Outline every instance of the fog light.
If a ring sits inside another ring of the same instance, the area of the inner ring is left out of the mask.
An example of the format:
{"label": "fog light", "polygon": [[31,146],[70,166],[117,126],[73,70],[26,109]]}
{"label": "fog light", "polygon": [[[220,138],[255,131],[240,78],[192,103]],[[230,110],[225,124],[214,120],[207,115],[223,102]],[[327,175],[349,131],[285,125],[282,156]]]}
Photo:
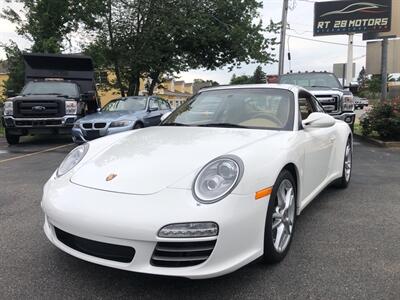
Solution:
{"label": "fog light", "polygon": [[351,123],[352,121],[352,117],[346,117],[345,120],[346,123]]}
{"label": "fog light", "polygon": [[172,224],[165,226],[159,231],[158,236],[165,238],[190,238],[203,237],[218,236],[218,225],[213,222],[195,222],[193,223],[182,223]]}

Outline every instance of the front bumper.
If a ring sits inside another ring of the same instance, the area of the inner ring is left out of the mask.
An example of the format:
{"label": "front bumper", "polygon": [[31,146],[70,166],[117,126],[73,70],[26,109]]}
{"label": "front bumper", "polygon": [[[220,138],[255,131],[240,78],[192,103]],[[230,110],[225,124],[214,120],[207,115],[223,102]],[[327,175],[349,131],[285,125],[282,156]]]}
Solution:
{"label": "front bumper", "polygon": [[[219,276],[233,271],[260,257],[263,253],[264,228],[269,197],[256,201],[253,195],[244,196],[232,194],[218,203],[207,205],[200,204],[195,201],[190,190],[168,188],[156,194],[150,195],[132,195],[108,192],[83,187],[70,183],[66,184],[58,183],[58,179],[49,181],[45,188],[42,203],[42,207],[45,214],[44,230],[49,240],[60,249],[78,258],[105,266],[131,271],[162,275],[194,278],[206,278]],[[196,266],[182,267],[160,267],[152,265],[151,260],[157,242],[192,242],[216,240],[216,243],[212,252],[206,261]],[[55,227],[73,235],[99,242],[132,247],[136,251],[133,260],[127,263],[119,262],[92,256],[70,248],[59,240],[55,232]],[[197,222],[214,222],[219,225],[219,233],[217,237],[195,238],[161,238],[157,236],[158,231],[165,225],[174,223]]]}
{"label": "front bumper", "polygon": [[339,115],[331,115],[336,119],[338,119],[343,121],[350,125],[350,126],[354,124],[355,120],[355,113],[353,112],[346,112]]}
{"label": "front bumper", "polygon": [[[113,134],[124,132],[132,129],[133,125],[126,126],[122,127],[109,127],[108,123],[104,128],[96,129],[85,129],[81,126],[77,127],[74,126],[72,129],[72,137],[74,142],[77,143],[84,143],[94,139],[97,138]],[[92,134],[95,133],[94,135]]]}
{"label": "front bumper", "polygon": [[61,118],[16,118],[12,116],[2,116],[2,124],[7,130],[10,134],[18,135],[37,134],[52,134],[56,133],[65,134],[71,134],[71,129],[78,116],[74,115],[68,115]]}

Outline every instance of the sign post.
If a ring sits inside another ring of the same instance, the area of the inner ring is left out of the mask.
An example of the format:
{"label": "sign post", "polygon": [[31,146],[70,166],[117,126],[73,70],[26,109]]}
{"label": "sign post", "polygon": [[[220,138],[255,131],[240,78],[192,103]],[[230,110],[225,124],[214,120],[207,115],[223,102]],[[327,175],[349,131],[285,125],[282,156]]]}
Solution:
{"label": "sign post", "polygon": [[346,76],[346,85],[350,87],[353,76],[353,44],[354,34],[352,33],[351,32],[348,36],[348,48],[347,57]]}

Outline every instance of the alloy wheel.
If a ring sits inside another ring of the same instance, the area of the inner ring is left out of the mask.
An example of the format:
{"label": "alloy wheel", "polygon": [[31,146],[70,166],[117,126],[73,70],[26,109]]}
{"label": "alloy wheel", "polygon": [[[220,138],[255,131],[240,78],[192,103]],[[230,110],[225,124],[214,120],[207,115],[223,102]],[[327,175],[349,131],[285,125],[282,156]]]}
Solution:
{"label": "alloy wheel", "polygon": [[280,183],[277,193],[277,197],[274,212],[272,216],[272,234],[274,247],[277,252],[282,253],[287,247],[290,241],[292,235],[294,222],[295,212],[295,191],[292,183],[287,178]]}
{"label": "alloy wheel", "polygon": [[348,142],[347,146],[346,144],[345,157],[344,167],[345,179],[347,183],[350,179],[352,166],[352,153],[351,146]]}

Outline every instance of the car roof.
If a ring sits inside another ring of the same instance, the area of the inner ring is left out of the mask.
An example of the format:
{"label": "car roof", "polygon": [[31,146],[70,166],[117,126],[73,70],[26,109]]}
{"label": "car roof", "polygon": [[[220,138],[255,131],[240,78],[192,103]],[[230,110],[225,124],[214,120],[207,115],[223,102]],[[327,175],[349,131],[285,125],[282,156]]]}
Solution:
{"label": "car roof", "polygon": [[269,84],[265,83],[267,84],[252,84],[232,85],[224,85],[201,89],[199,92],[212,91],[218,90],[239,89],[277,89],[288,90],[294,92],[298,91],[299,87],[294,85],[286,84]]}

